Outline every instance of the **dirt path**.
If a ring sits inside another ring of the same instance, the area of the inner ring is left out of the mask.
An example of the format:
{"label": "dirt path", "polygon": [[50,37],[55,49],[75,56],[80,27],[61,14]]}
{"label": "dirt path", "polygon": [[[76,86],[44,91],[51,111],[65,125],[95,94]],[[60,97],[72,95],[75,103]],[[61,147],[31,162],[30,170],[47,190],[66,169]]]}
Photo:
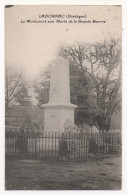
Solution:
{"label": "dirt path", "polygon": [[57,162],[48,163],[43,161],[33,160],[6,160],[6,190],[121,190],[121,158],[117,157],[111,158],[111,157],[101,161],[79,162],[55,163]]}

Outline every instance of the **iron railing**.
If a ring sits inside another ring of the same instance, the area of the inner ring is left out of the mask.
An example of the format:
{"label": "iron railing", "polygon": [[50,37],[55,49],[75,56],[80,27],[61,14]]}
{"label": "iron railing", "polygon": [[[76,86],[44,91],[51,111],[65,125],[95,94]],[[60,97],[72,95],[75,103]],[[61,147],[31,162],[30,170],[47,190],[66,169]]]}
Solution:
{"label": "iron railing", "polygon": [[104,156],[121,154],[121,134],[119,133],[101,133],[97,134],[76,133],[78,134],[69,133],[63,134],[65,133],[53,133],[55,132],[47,133],[42,133],[38,132],[34,133],[28,132],[17,133],[16,131],[9,131],[11,132],[6,132],[5,138],[5,154],[8,155],[15,155],[22,154],[31,155],[35,157],[40,157],[44,159],[54,158],[57,159],[88,159],[95,156]]}

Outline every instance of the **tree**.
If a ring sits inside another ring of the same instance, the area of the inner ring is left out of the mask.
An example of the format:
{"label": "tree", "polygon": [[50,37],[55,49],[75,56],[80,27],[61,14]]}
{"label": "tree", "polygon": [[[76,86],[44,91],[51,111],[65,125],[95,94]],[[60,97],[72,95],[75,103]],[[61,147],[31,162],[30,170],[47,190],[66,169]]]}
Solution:
{"label": "tree", "polygon": [[7,111],[11,104],[14,100],[15,98],[18,94],[19,93],[22,81],[22,73],[18,74],[15,74],[11,73],[11,72],[7,66],[6,70],[6,74],[5,76],[6,78],[5,83],[6,81],[5,86],[5,110]]}
{"label": "tree", "polygon": [[79,107],[75,110],[75,122],[77,125],[87,123],[88,125],[92,125],[90,119],[91,114],[96,113],[97,109],[97,104],[96,99],[92,90],[91,79],[87,74],[83,77],[82,76],[82,71],[75,65],[70,62],[70,95],[71,103],[75,104]]}
{"label": "tree", "polygon": [[[102,43],[89,44],[83,43],[78,43],[71,46],[63,47],[60,50],[60,55],[68,59],[73,66],[77,66],[77,69],[81,72],[82,84],[83,89],[82,91],[81,89],[81,94],[80,99],[84,91],[86,91],[86,89],[84,85],[83,86],[83,82],[86,83],[90,96],[88,96],[91,100],[91,105],[94,97],[95,102],[97,103],[96,112],[97,113],[93,113],[93,118],[95,119],[99,126],[102,131],[105,129],[108,131],[110,127],[111,123],[111,117],[114,111],[120,103],[121,99],[120,93],[121,79],[121,59],[120,42],[121,41],[112,39],[109,42],[105,41]],[[82,108],[84,105],[84,98],[82,98],[81,102],[83,103]],[[88,78],[89,76],[89,83],[87,83],[86,78]],[[88,97],[87,99],[86,103],[88,101]]]}
{"label": "tree", "polygon": [[[79,106],[76,110],[76,124],[83,124],[84,122],[90,125],[96,124],[99,129],[103,131],[105,130],[109,130],[111,126],[111,118],[113,114],[116,109],[120,109],[121,105],[120,103],[121,101],[121,49],[120,41],[112,39],[113,40],[91,44],[81,43],[77,42],[76,44],[69,46],[61,47],[59,51],[59,55],[69,60],[70,68],[70,90],[71,102]],[[49,68],[41,74],[39,81],[34,84],[35,92],[37,95],[38,104],[41,105],[48,102],[49,98],[50,74]]]}
{"label": "tree", "polygon": [[43,104],[48,103],[49,99],[49,95],[50,79],[50,66],[48,66],[48,67],[45,71],[40,73],[39,78],[35,81],[33,85],[35,96],[38,102],[38,106],[41,106]]}
{"label": "tree", "polygon": [[22,82],[20,89],[17,95],[16,96],[15,101],[19,103],[19,105],[25,106],[26,105],[30,105],[31,103],[31,97],[28,92],[28,87],[27,87],[25,82]]}

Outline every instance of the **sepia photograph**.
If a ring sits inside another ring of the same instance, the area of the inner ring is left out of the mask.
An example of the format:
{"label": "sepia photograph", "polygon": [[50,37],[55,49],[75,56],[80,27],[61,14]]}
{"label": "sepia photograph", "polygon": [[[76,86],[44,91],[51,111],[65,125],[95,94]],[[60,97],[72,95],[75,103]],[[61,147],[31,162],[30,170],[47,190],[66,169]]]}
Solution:
{"label": "sepia photograph", "polygon": [[4,9],[5,13],[5,75],[5,190],[93,190],[122,190],[122,5],[6,5]]}

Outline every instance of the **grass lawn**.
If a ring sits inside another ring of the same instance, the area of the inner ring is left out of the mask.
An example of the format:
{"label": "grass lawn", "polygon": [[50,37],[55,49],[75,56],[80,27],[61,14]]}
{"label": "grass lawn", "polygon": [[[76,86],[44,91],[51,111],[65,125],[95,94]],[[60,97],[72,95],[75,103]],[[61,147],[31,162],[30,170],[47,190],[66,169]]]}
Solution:
{"label": "grass lawn", "polygon": [[24,160],[8,158],[6,159],[5,184],[5,189],[8,190],[121,190],[121,157],[111,157],[101,160],[97,161],[83,162],[50,162],[39,160],[26,159]]}

